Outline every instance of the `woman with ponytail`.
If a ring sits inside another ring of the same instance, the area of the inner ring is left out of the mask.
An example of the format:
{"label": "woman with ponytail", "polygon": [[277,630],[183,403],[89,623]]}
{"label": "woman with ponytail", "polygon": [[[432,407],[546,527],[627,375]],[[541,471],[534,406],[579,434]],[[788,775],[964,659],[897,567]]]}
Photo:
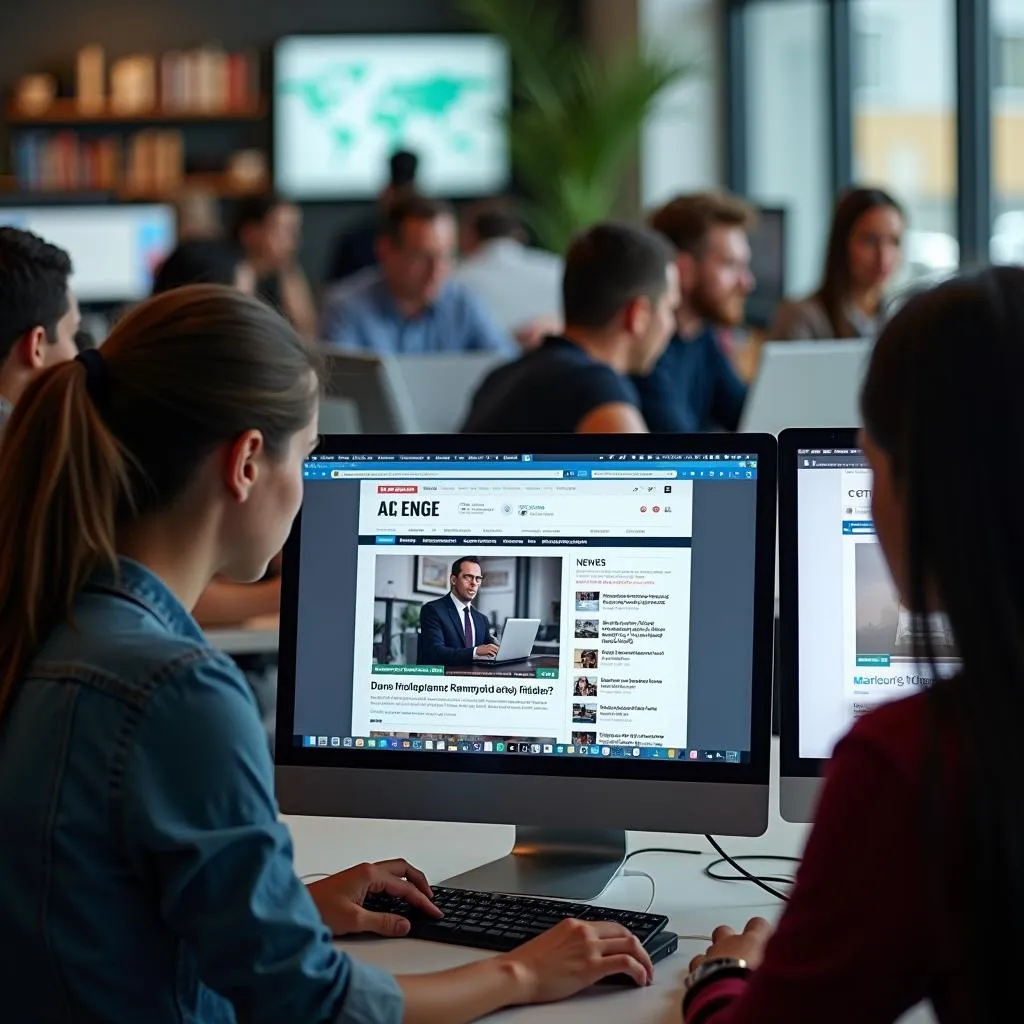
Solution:
{"label": "woman with ponytail", "polygon": [[257,300],[223,286],[203,285],[172,290],[141,305],[118,325],[104,346],[45,372],[27,388],[8,425],[0,468],[0,961],[2,1019],[25,1024],[74,1020],[124,1024],[261,1022],[375,1024],[437,1020],[460,1024],[509,1004],[556,1000],[620,971],[646,984],[652,965],[634,937],[617,925],[566,923],[512,953],[441,974],[399,978],[353,961],[332,946],[331,935],[358,932],[399,935],[409,928],[404,919],[369,912],[361,905],[368,893],[387,891],[435,915],[427,879],[403,860],[360,866],[305,887],[295,875],[288,832],[278,819],[270,757],[252,693],[236,666],[208,644],[189,611],[217,573],[243,582],[258,579],[282,546],[301,501],[303,464],[315,443],[319,384],[314,357],[284,320]]}

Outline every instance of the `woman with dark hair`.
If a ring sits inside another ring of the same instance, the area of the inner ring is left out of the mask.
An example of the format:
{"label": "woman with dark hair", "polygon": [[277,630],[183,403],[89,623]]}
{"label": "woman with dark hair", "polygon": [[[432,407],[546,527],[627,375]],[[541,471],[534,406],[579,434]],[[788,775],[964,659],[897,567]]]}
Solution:
{"label": "woman with dark hair", "polygon": [[215,284],[232,286],[247,294],[254,294],[256,285],[253,269],[246,261],[244,254],[240,248],[226,241],[216,238],[196,238],[182,241],[165,259],[154,276],[153,295],[191,284]]}
{"label": "woman with dark hair", "polygon": [[767,336],[768,340],[812,340],[875,337],[885,316],[885,288],[901,265],[901,247],[906,224],[903,210],[893,197],[881,189],[855,188],[843,195],[836,205],[829,237],[823,281],[818,290],[804,300],[782,302]]}
{"label": "woman with dark hair", "polygon": [[272,764],[251,691],[235,665],[208,644],[188,611],[216,573],[256,580],[282,545],[302,499],[303,464],[317,441],[318,382],[314,355],[282,318],[257,300],[221,286],[190,286],[149,299],[120,322],[103,346],[42,374],[30,385],[13,413],[0,466],[0,522],[5,548],[0,564],[0,919],[3,1019],[26,1024],[61,1021],[325,1024],[392,1024],[428,1021],[467,1022],[506,1005],[558,1000],[623,970],[641,985],[651,980],[651,959],[621,925],[566,922],[509,954],[441,973],[395,978],[334,949],[331,935],[365,932],[394,936],[408,932],[408,921],[363,908],[367,894],[387,891],[436,916],[425,876],[402,860],[357,867],[305,887],[294,872],[290,839],[274,801]]}
{"label": "woman with dark hair", "polygon": [[885,705],[862,718],[837,746],[795,886],[774,938],[765,922],[755,918],[739,936],[722,926],[706,955],[693,961],[685,1003],[687,1024],[888,1024],[921,1000],[930,1000],[940,1022],[1009,1021],[1019,1000],[1018,972],[1024,959],[1024,831],[1019,729],[1024,717],[1024,521],[1020,513],[1020,478],[1024,470],[1024,410],[1017,393],[1024,374],[1024,269],[1000,268],[944,284],[909,301],[884,330],[873,353],[862,395],[863,447],[873,470],[872,509],[877,537],[902,601],[922,621],[939,612],[948,620],[962,663],[956,676],[939,669],[931,630],[915,629],[915,662],[935,681],[930,691]]}

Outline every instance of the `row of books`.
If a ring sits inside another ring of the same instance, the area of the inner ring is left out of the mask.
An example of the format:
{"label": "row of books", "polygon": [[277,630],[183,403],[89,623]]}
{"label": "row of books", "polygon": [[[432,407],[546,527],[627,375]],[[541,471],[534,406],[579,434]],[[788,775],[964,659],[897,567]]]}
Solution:
{"label": "row of books", "polygon": [[14,143],[14,168],[19,190],[50,192],[67,191],[123,191],[144,194],[170,194],[181,185],[184,173],[184,141],[180,130],[145,129],[123,138],[118,135],[86,140],[71,131],[22,133]]}
{"label": "row of books", "polygon": [[76,103],[82,114],[96,113],[109,109],[115,113],[134,114],[158,111],[165,113],[222,113],[253,110],[258,106],[260,95],[258,54],[228,52],[212,45],[185,51],[173,51],[160,56],[141,54],[121,58],[112,64],[109,74],[109,95],[104,51],[99,45],[90,45],[79,51],[77,58]]}

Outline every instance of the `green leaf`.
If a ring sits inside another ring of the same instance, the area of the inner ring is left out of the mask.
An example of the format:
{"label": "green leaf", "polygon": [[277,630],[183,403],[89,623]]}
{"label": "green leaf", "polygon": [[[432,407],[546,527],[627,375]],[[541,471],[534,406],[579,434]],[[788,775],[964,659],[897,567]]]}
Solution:
{"label": "green leaf", "polygon": [[506,120],[515,175],[529,193],[526,218],[542,243],[555,251],[563,251],[577,232],[611,214],[643,124],[662,90],[697,71],[697,64],[660,52],[624,51],[611,61],[602,61],[569,33],[559,6],[548,0],[459,0],[462,10],[482,29],[506,40],[514,69],[514,105]]}

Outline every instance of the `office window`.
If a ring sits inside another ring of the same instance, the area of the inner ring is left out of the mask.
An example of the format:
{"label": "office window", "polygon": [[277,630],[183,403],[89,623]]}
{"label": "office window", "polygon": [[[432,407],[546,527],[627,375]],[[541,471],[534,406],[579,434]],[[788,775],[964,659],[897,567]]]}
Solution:
{"label": "office window", "polygon": [[639,0],[638,15],[641,40],[645,46],[666,50],[678,58],[693,61],[695,72],[664,92],[643,127],[641,150],[641,202],[648,209],[666,201],[677,193],[701,190],[721,185],[723,172],[721,157],[723,148],[724,114],[721,99],[721,73],[720,60],[722,20],[718,0]]}
{"label": "office window", "polygon": [[995,87],[993,94],[993,182],[994,216],[991,250],[992,262],[1024,264],[1024,5],[1018,0],[993,0],[992,9],[993,24]]}
{"label": "office window", "polygon": [[996,44],[996,85],[1001,88],[1016,89],[1024,90],[1024,33],[1016,34],[997,35]]}
{"label": "office window", "polygon": [[857,34],[854,50],[856,57],[854,68],[854,88],[865,90],[883,90],[886,86],[889,67],[886,51],[886,36],[882,30],[861,30]]}
{"label": "office window", "polygon": [[853,91],[853,148],[855,180],[859,183],[880,186],[892,192],[907,210],[909,225],[906,241],[903,282],[941,277],[955,270],[960,260],[956,232],[957,161],[956,156],[956,81],[955,0],[852,0],[854,67],[862,67],[871,56],[858,52],[879,24],[885,24],[886,50],[882,57],[884,93],[858,82]]}
{"label": "office window", "polygon": [[831,208],[828,61],[828,14],[826,5],[813,0],[756,0],[744,11],[747,54],[746,81],[746,110],[749,194],[762,205],[787,209],[787,291],[803,296],[820,282]]}

